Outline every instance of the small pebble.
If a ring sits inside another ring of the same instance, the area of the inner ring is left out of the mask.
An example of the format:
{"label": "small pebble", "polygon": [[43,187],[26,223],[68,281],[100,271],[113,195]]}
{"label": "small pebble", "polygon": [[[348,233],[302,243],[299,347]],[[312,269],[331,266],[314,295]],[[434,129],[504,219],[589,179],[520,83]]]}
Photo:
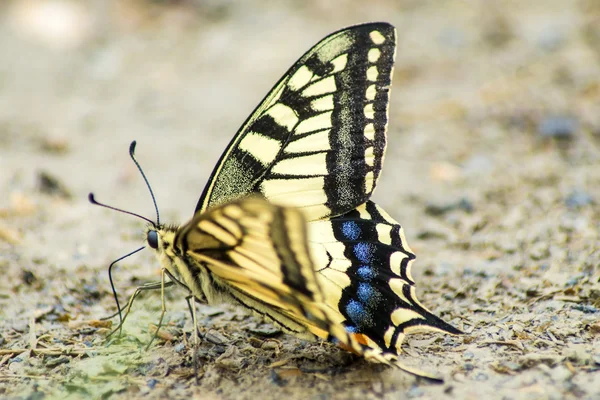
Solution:
{"label": "small pebble", "polygon": [[461,198],[460,200],[437,204],[433,203],[426,204],[425,211],[426,213],[433,216],[439,216],[447,213],[451,211],[458,210],[470,213],[474,212],[474,207],[472,203],[469,199],[465,198]]}
{"label": "small pebble", "polygon": [[542,137],[546,138],[567,139],[571,139],[579,127],[578,121],[574,118],[566,116],[547,116],[538,124],[538,131]]}
{"label": "small pebble", "polygon": [[573,286],[577,284],[581,279],[585,277],[585,275],[581,274],[579,274],[568,279],[565,285],[568,286]]}
{"label": "small pebble", "polygon": [[271,370],[270,377],[271,377],[271,381],[276,385],[282,387],[287,385],[288,383],[288,381],[284,379],[279,375],[277,371],[273,370]]}
{"label": "small pebble", "polygon": [[504,367],[512,371],[517,371],[521,370],[521,366],[517,363],[512,361],[508,361],[504,363],[503,362]]}
{"label": "small pebble", "polygon": [[572,373],[567,367],[560,365],[551,370],[550,374],[553,380],[556,381],[560,382],[564,381],[568,379],[572,376]]}
{"label": "small pebble", "polygon": [[564,42],[565,36],[561,30],[555,26],[547,26],[541,33],[537,40],[537,43],[540,48],[547,51],[553,51],[561,47]]}
{"label": "small pebble", "polygon": [[582,311],[584,313],[592,314],[600,311],[600,309],[590,305],[580,304],[574,304],[571,308],[580,311]]}
{"label": "small pebble", "polygon": [[424,395],[424,392],[420,387],[416,386],[412,386],[407,392],[406,394],[408,398],[413,398],[420,397]]}
{"label": "small pebble", "polygon": [[229,341],[226,337],[217,331],[213,330],[211,330],[204,335],[205,340],[213,344],[223,345]]}
{"label": "small pebble", "polygon": [[65,184],[56,177],[49,173],[45,171],[38,171],[38,187],[41,192],[49,195],[61,197],[65,199],[69,199],[72,198],[71,191],[67,188]]}
{"label": "small pebble", "polygon": [[29,286],[31,286],[37,279],[33,272],[30,271],[25,269],[25,270],[22,271],[22,279],[25,284]]}
{"label": "small pebble", "polygon": [[488,375],[480,372],[481,373],[477,373],[474,378],[477,381],[487,381],[488,379]]}
{"label": "small pebble", "polygon": [[147,381],[147,385],[150,389],[154,389],[154,388],[159,381],[156,379],[151,379]]}
{"label": "small pebble", "polygon": [[565,205],[571,209],[575,209],[591,205],[594,203],[593,197],[586,192],[580,190],[574,190],[566,197],[565,201]]}
{"label": "small pebble", "polygon": [[180,353],[181,352],[185,349],[185,345],[182,343],[178,343],[178,344],[174,346],[174,350],[176,353]]}
{"label": "small pebble", "polygon": [[261,346],[261,349],[265,350],[278,351],[279,351],[279,346],[277,342],[269,340],[269,341],[264,342]]}
{"label": "small pebble", "polygon": [[254,327],[248,329],[248,331],[254,334],[264,337],[272,337],[280,335],[282,333],[281,329],[269,324],[263,324],[258,326]]}
{"label": "small pebble", "polygon": [[70,362],[70,358],[66,356],[62,356],[56,358],[48,359],[45,364],[47,368],[53,368],[59,365],[68,363]]}

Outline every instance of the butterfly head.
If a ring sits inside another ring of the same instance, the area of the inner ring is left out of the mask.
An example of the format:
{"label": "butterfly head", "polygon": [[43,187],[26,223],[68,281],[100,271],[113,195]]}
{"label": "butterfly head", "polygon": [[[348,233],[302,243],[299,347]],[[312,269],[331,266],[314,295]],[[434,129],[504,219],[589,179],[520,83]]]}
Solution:
{"label": "butterfly head", "polygon": [[176,226],[169,226],[149,224],[146,229],[145,236],[146,245],[159,253],[166,252],[172,255],[176,252],[174,247],[175,235],[179,228]]}

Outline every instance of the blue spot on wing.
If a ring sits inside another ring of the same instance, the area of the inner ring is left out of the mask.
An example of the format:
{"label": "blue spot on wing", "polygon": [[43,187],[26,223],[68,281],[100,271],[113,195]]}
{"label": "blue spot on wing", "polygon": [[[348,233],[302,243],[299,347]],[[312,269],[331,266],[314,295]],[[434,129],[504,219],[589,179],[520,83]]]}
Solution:
{"label": "blue spot on wing", "polygon": [[357,296],[358,300],[370,310],[374,310],[377,309],[378,304],[380,301],[382,296],[380,292],[373,286],[367,283],[362,282],[358,284],[357,291]]}
{"label": "blue spot on wing", "polygon": [[376,271],[370,266],[368,265],[362,265],[357,269],[356,273],[358,277],[362,280],[366,281],[370,281],[376,277],[377,275]]}
{"label": "blue spot on wing", "polygon": [[354,333],[358,333],[358,330],[356,326],[350,325],[346,325],[345,328],[346,332],[351,334]]}
{"label": "blue spot on wing", "polygon": [[359,301],[354,300],[350,300],[346,306],[346,313],[352,322],[359,328],[364,329],[372,326],[373,324],[372,316]]}
{"label": "blue spot on wing", "polygon": [[353,246],[353,251],[355,256],[361,263],[370,264],[373,258],[375,249],[373,244],[367,243],[358,243]]}
{"label": "blue spot on wing", "polygon": [[347,221],[342,224],[342,232],[344,236],[347,240],[355,241],[356,239],[357,241],[360,236],[361,232],[359,225],[354,221]]}

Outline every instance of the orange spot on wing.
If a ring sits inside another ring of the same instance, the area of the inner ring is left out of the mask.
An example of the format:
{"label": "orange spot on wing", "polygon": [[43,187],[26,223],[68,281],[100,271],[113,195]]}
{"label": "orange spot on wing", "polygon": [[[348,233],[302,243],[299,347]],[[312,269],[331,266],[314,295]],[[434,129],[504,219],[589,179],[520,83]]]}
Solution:
{"label": "orange spot on wing", "polygon": [[[365,335],[361,334],[350,334],[350,337],[355,341],[362,345],[367,345],[367,338]],[[354,353],[358,355],[362,355],[349,346],[342,343],[341,342],[338,346],[345,350]]]}

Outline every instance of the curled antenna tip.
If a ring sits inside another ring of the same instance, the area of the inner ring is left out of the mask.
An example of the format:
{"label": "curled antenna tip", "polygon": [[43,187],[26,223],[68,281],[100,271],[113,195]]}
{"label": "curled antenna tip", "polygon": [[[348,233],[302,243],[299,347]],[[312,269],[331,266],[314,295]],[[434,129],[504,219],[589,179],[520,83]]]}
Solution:
{"label": "curled antenna tip", "polygon": [[133,156],[135,151],[136,144],[136,141],[135,140],[131,142],[129,150],[130,156],[134,157]]}
{"label": "curled antenna tip", "polygon": [[93,204],[97,204],[96,199],[95,201],[94,195],[91,191],[88,195],[88,200]]}

